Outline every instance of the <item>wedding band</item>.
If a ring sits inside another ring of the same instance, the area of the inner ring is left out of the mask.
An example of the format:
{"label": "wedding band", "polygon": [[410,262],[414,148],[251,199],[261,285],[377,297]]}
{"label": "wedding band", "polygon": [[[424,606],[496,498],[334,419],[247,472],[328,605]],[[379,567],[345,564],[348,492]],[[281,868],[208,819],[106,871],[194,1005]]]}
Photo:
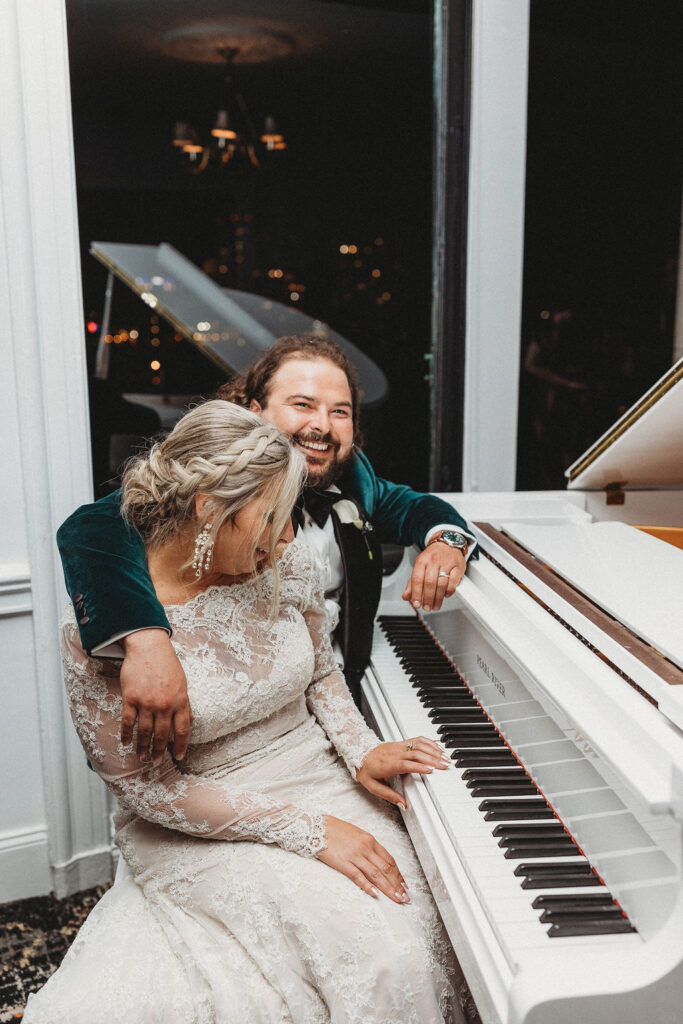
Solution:
{"label": "wedding band", "polygon": [[439,571],[438,576],[438,577],[442,577],[449,578],[450,574],[447,572],[443,571]]}
{"label": "wedding band", "polygon": [[406,749],[407,751],[411,751],[413,748],[413,743],[412,741],[408,741],[406,744]]}

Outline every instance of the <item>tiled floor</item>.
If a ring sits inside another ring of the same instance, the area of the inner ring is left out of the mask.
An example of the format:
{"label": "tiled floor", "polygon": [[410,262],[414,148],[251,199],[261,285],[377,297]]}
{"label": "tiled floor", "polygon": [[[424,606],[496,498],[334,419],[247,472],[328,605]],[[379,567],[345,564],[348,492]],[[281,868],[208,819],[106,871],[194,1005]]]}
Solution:
{"label": "tiled floor", "polygon": [[79,893],[67,899],[59,900],[51,896],[41,897],[0,905],[0,1024],[21,1020],[27,996],[41,987],[58,966],[86,917],[106,889],[101,887]]}

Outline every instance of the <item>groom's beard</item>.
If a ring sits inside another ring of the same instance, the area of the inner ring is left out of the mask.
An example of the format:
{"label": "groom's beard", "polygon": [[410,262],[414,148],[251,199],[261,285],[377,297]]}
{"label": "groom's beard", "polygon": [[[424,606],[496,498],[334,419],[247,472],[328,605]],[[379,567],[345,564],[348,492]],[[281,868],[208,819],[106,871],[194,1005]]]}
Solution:
{"label": "groom's beard", "polygon": [[319,490],[324,490],[330,487],[339,479],[352,455],[352,449],[342,458],[339,454],[339,444],[333,440],[331,433],[321,436],[308,432],[300,432],[292,436],[292,440],[300,446],[308,442],[319,444],[328,444],[329,448],[325,453],[321,453],[320,464],[316,466],[316,458],[315,453],[300,447],[306,453],[308,474],[305,487],[314,487]]}

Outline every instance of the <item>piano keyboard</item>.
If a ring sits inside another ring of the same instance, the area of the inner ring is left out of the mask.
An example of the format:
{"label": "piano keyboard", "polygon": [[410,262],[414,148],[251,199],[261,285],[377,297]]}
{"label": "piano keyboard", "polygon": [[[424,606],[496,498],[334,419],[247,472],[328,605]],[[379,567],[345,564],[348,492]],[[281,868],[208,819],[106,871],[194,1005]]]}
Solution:
{"label": "piano keyboard", "polygon": [[448,830],[483,904],[490,909],[498,934],[510,948],[536,947],[548,939],[622,935],[636,930],[587,858],[455,667],[417,616],[379,616],[380,631],[376,631],[372,662],[396,721],[409,726],[406,735],[438,736],[454,762],[451,771],[434,773],[426,780],[437,810]]}

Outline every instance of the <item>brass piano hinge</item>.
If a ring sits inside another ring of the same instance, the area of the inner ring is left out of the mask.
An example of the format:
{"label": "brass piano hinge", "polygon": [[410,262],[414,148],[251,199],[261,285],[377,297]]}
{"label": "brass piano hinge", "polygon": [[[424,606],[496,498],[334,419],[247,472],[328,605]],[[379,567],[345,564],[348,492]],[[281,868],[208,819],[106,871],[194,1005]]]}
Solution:
{"label": "brass piano hinge", "polygon": [[625,499],[624,487],[626,486],[626,482],[614,482],[605,486],[606,500],[606,505],[624,505]]}

